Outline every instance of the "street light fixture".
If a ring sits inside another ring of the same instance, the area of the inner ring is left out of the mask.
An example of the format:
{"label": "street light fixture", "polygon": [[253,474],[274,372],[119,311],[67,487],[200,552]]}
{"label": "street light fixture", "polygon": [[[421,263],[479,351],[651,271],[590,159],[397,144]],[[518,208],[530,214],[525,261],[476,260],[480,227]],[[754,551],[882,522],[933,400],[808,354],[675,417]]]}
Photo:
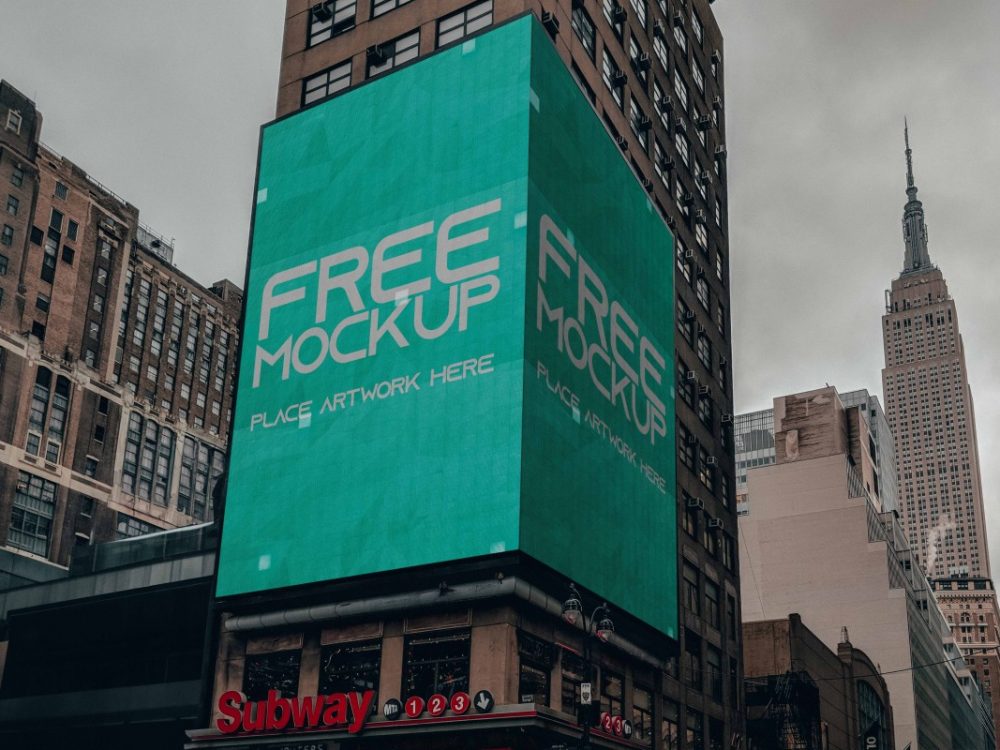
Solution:
{"label": "street light fixture", "polygon": [[[608,642],[615,629],[607,603],[603,602],[595,608],[588,619],[585,613],[582,598],[574,583],[569,583],[570,596],[562,603],[562,618],[575,627],[581,620],[584,632],[584,656],[590,675],[594,675],[594,666],[591,656],[591,638],[599,644]],[[581,705],[579,719],[583,727],[582,744],[584,748],[589,747],[590,728],[596,723],[596,717],[591,705]]]}

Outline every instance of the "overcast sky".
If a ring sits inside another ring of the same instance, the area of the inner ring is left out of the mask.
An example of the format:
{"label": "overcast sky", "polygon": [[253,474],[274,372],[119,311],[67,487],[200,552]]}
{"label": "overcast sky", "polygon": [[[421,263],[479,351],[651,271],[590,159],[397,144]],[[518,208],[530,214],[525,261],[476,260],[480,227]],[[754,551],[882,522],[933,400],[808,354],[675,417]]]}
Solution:
{"label": "overcast sky", "polygon": [[[864,387],[881,396],[883,292],[902,266],[901,215],[906,193],[901,122],[909,116],[917,182],[927,218],[931,259],[942,269],[957,303],[975,400],[992,548],[1000,549],[1000,379],[1000,285],[996,281],[1000,177],[1000,9],[998,0],[751,0],[719,0],[713,5],[725,37],[734,371],[737,411],[768,407],[773,396],[831,384],[843,391]],[[0,75],[34,99],[44,116],[43,141],[140,208],[142,222],[176,242],[176,264],[204,284],[227,276],[242,285],[259,124],[273,117],[285,1],[281,0],[0,0]]]}

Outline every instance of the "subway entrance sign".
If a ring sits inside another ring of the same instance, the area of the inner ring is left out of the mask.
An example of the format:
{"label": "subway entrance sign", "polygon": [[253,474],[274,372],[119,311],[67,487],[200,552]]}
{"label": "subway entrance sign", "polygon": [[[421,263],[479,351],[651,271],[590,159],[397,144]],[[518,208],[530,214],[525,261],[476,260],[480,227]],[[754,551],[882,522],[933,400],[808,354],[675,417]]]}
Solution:
{"label": "subway entrance sign", "polygon": [[526,553],[671,636],[677,636],[672,236],[536,20],[524,16],[263,128],[241,359],[217,593],[225,597],[512,551]]}

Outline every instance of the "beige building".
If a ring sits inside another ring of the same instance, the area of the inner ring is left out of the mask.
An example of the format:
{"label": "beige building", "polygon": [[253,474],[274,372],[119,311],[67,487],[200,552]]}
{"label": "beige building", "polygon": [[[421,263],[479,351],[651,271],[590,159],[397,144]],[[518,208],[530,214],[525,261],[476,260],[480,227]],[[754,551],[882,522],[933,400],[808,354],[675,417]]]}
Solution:
{"label": "beige building", "polygon": [[903,224],[905,252],[902,273],[892,281],[882,322],[885,360],[883,383],[887,416],[894,436],[899,465],[900,513],[911,546],[931,578],[940,606],[948,617],[953,635],[984,688],[993,696],[993,716],[1000,716],[1000,690],[993,689],[993,678],[1000,669],[998,620],[1000,615],[991,577],[973,399],[955,302],[951,297],[942,272],[930,262],[923,208],[917,197],[907,131],[906,144],[908,202],[904,207]]}
{"label": "beige building", "polygon": [[894,512],[884,508],[875,479],[877,451],[865,409],[859,406],[845,407],[832,386],[774,399],[774,463],[747,470],[747,514],[740,518],[740,556],[744,622],[782,618],[795,611],[829,649],[837,649],[842,627],[848,627],[852,642],[877,664],[890,690],[897,749],[964,748],[989,747],[994,738],[987,708],[950,638],[948,627]]}
{"label": "beige building", "polygon": [[140,224],[139,210],[96,181],[78,166],[40,143],[41,115],[31,101],[6,82],[0,83],[0,184],[6,208],[0,219],[0,586],[57,575],[51,566],[66,567],[76,547],[212,519],[212,488],[222,473],[229,428],[241,292],[227,280],[206,288],[172,265],[172,243]]}

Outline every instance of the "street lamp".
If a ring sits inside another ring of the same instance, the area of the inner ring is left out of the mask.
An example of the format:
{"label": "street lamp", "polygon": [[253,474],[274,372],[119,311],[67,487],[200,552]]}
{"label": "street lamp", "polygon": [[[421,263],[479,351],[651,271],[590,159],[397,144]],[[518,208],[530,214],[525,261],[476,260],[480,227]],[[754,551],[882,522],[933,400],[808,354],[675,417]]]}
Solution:
{"label": "street lamp", "polygon": [[[591,655],[591,638],[599,645],[608,642],[615,629],[607,603],[603,602],[595,608],[589,618],[586,616],[582,598],[575,584],[571,582],[569,586],[569,597],[562,603],[562,617],[568,623],[574,626],[582,624],[584,632],[584,657],[591,679],[595,673]],[[583,726],[582,744],[584,748],[589,747],[590,728],[595,724],[592,699],[586,705],[582,705],[578,719]]]}

